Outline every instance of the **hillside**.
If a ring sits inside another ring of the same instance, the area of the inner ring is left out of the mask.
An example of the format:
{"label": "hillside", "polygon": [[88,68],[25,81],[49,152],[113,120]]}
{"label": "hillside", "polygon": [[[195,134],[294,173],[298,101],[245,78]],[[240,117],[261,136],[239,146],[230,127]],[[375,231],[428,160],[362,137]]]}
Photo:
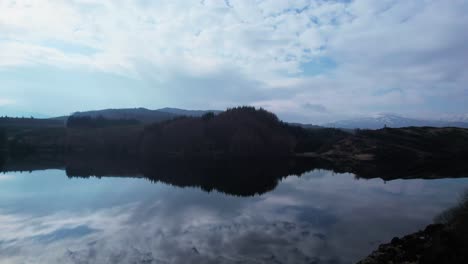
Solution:
{"label": "hillside", "polygon": [[453,177],[467,176],[468,166],[468,129],[456,128],[412,127],[406,128],[388,128],[377,130],[361,130],[345,138],[335,142],[328,148],[319,153],[319,157],[328,163],[327,167],[337,171],[343,171],[352,172],[361,177],[368,178],[378,177],[389,180],[399,178],[413,178],[417,177],[430,178],[436,178],[440,175],[449,175]]}
{"label": "hillside", "polygon": [[406,128],[386,128],[378,130],[362,130],[344,139],[337,142],[328,150],[322,154],[326,155],[340,157],[348,157],[358,159],[365,156],[377,160],[386,160],[391,159],[396,160],[419,159],[417,160],[440,159],[459,159],[468,157],[468,129],[460,128],[409,127],[408,127]]}

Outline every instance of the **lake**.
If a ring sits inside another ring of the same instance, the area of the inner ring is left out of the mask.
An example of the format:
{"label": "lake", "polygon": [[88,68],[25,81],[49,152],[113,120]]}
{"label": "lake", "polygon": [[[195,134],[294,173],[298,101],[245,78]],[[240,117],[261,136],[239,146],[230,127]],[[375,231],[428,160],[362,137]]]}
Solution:
{"label": "lake", "polygon": [[458,199],[468,188],[468,178],[424,180],[420,179],[384,181],[378,178],[370,179],[359,179],[350,173],[336,173],[326,170],[316,169],[297,176],[285,177],[260,194],[245,196],[220,192],[215,189],[208,192],[199,187],[179,187],[158,181],[151,181],[144,178],[120,177],[84,178],[69,177],[64,169],[48,169],[29,172],[6,172],[0,176],[0,263],[226,263],[353,263],[368,255],[382,243],[390,241],[393,237],[405,235],[416,231],[433,222],[433,218],[446,209],[456,204]]}

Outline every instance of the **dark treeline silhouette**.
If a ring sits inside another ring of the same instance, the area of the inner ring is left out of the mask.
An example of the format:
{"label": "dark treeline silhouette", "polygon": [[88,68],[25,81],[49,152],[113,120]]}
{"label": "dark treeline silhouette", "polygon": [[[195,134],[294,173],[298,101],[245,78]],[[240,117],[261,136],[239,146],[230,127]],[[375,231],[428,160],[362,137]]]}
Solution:
{"label": "dark treeline silhouette", "polygon": [[2,151],[6,149],[7,143],[7,136],[5,130],[6,129],[0,128],[0,151]]}
{"label": "dark treeline silhouette", "polygon": [[281,122],[274,114],[262,109],[256,109],[252,107],[238,107],[216,114],[209,112],[200,117],[181,117],[145,126],[134,119],[112,119],[99,116],[69,116],[67,123],[67,129],[61,128],[10,129],[10,152],[21,153],[30,153],[34,150],[55,150],[65,152],[75,152],[132,154],[137,156],[152,157],[156,156],[192,158],[245,157],[279,157],[292,156],[296,153],[307,152],[318,152],[326,150],[328,146],[349,134],[336,129],[308,129],[295,125],[291,125]]}
{"label": "dark treeline silhouette", "polygon": [[236,196],[250,196],[267,192],[273,190],[281,179],[291,175],[299,176],[308,171],[314,169],[314,163],[308,160],[299,158],[293,159],[276,159],[272,160],[258,159],[219,159],[215,161],[209,161],[202,159],[181,160],[177,159],[138,160],[127,157],[77,155],[79,156],[67,156],[66,161],[66,172],[69,177],[80,177],[84,178],[93,177],[129,177],[144,178],[154,182],[160,182],[180,187],[196,187],[208,192],[217,191]]}
{"label": "dark treeline silhouette", "polygon": [[273,114],[265,110],[251,107],[239,107],[226,110],[216,115],[208,113],[201,117],[183,117],[146,127],[141,144],[143,156],[181,156],[204,157],[229,156],[234,157],[253,157],[290,156],[294,154],[295,140],[283,123]]}
{"label": "dark treeline silhouette", "polygon": [[4,152],[0,152],[0,168],[2,171],[4,167],[6,162],[6,156]]}
{"label": "dark treeline silhouette", "polygon": [[30,155],[37,152],[43,152],[47,153],[51,152],[56,153],[61,153],[64,151],[64,147],[66,143],[66,132],[65,128],[49,127],[37,127],[33,128],[29,127],[20,128],[14,127],[8,127],[4,129],[7,139],[4,144],[5,148],[4,150],[8,156],[21,156]]}
{"label": "dark treeline silhouette", "polygon": [[339,129],[331,128],[305,128],[295,125],[284,124],[290,135],[291,135],[295,138],[296,142],[294,153],[316,152],[320,153],[328,150],[331,146],[333,144],[351,135],[349,133]]}
{"label": "dark treeline silhouette", "polygon": [[62,152],[65,146],[66,138],[65,122],[61,119],[42,119],[30,117],[29,118],[21,117],[0,117],[0,128],[1,132],[0,147],[4,151],[3,155],[7,157],[10,156],[19,156],[30,155],[38,151],[43,152]]}
{"label": "dark treeline silhouette", "polygon": [[214,190],[232,195],[243,196],[250,196],[265,193],[274,190],[281,179],[294,175],[299,176],[313,169],[313,164],[300,159],[284,159],[268,160],[263,159],[243,160],[223,159],[216,162],[187,161],[182,163],[176,160],[168,161],[162,161],[154,163],[147,163],[143,168],[144,176],[152,181],[165,183],[181,187],[198,187],[207,192]]}
{"label": "dark treeline silhouette", "polygon": [[35,152],[28,155],[20,155],[16,154],[5,157],[5,161],[2,167],[0,163],[0,172],[29,172],[38,170],[59,169],[65,169],[65,157],[63,154],[55,153],[45,153]]}
{"label": "dark treeline silhouette", "polygon": [[71,115],[73,116],[68,117],[66,124],[67,128],[99,128],[117,126],[128,126],[141,124],[138,120],[134,119],[109,119],[102,116],[93,117],[91,116],[75,116]]}
{"label": "dark treeline silhouette", "polygon": [[65,152],[70,153],[81,153],[85,152],[90,153],[101,153],[104,155],[133,155],[138,156],[139,144],[143,128],[139,121],[134,119],[110,119],[99,116],[95,117],[87,116],[69,116],[67,123],[67,129],[66,142],[63,147]]}
{"label": "dark treeline silhouette", "polygon": [[394,159],[392,158],[384,160],[378,159],[371,160],[333,159],[319,157],[312,159],[317,168],[325,169],[333,171],[337,173],[351,173],[355,174],[357,178],[369,179],[378,178],[388,181],[399,179],[428,179],[451,178],[457,178],[468,177],[468,161],[457,159],[440,159],[424,160],[414,159],[402,160],[398,158]]}
{"label": "dark treeline silhouette", "polygon": [[6,133],[4,129],[2,128],[0,128],[0,168],[2,168],[3,167],[6,160],[7,150],[7,142]]}
{"label": "dark treeline silhouette", "polygon": [[81,177],[85,178],[92,177],[97,177],[99,178],[108,176],[117,177],[133,177],[138,178],[143,177],[142,169],[141,169],[143,162],[135,156],[123,155],[101,155],[103,154],[93,155],[77,153],[77,154],[66,155],[64,158],[64,167],[66,170],[66,174],[70,177]]}
{"label": "dark treeline silhouette", "polygon": [[64,123],[62,120],[52,119],[42,119],[31,117],[12,117],[2,116],[4,117],[0,117],[0,127],[28,127],[32,128],[37,127],[64,127]]}

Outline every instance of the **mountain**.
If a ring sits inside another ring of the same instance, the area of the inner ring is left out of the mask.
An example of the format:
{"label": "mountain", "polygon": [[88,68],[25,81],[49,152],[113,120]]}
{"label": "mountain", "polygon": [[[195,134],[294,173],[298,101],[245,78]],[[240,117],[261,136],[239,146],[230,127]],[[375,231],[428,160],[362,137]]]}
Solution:
{"label": "mountain", "polygon": [[101,116],[108,119],[135,119],[144,123],[160,122],[172,119],[179,116],[191,116],[198,117],[208,112],[220,113],[220,111],[191,110],[180,109],[176,108],[164,108],[155,110],[151,110],[144,108],[124,108],[122,109],[111,109],[97,110],[81,112],[77,112],[71,115],[77,117],[83,116],[87,116],[96,117]]}
{"label": "mountain", "polygon": [[422,127],[426,126],[431,127],[457,127],[468,128],[468,122],[460,122],[437,120],[428,120],[411,118],[403,117],[398,115],[392,114],[380,114],[373,117],[368,117],[343,120],[325,124],[322,126],[329,127],[341,128],[350,129],[379,129],[385,127],[399,128],[404,127]]}
{"label": "mountain", "polygon": [[468,123],[468,113],[466,114],[461,114],[448,116],[440,119],[440,121],[451,122],[461,122]]}

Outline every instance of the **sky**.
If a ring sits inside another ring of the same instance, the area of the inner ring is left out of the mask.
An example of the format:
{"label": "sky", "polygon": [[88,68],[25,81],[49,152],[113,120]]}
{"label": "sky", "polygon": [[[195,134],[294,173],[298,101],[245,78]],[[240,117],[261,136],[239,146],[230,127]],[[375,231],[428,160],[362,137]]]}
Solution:
{"label": "sky", "polygon": [[427,0],[400,1],[376,0],[298,0],[294,1],[278,0],[68,0],[64,1],[0,0],[0,115],[33,115],[39,117],[66,115],[76,111],[110,108],[146,107],[152,109],[171,107],[191,109],[222,109],[239,105],[251,105],[273,111],[282,119],[295,122],[318,123],[381,113],[393,113],[414,117],[437,118],[468,113],[468,0],[433,1]]}

